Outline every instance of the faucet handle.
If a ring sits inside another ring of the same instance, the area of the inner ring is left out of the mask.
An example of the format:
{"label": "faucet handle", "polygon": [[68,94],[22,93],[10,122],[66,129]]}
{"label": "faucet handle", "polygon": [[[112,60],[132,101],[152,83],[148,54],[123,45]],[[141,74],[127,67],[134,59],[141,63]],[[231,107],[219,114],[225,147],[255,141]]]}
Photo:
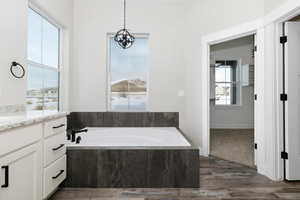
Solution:
{"label": "faucet handle", "polygon": [[78,136],[76,139],[76,144],[80,144],[81,140],[82,140],[81,136]]}

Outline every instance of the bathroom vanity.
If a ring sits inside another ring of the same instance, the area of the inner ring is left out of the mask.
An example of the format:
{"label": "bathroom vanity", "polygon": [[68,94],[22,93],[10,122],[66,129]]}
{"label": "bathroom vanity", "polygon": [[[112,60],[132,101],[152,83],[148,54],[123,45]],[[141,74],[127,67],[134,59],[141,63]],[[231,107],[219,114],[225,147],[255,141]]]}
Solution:
{"label": "bathroom vanity", "polygon": [[56,189],[66,176],[66,149],[65,145],[66,127],[66,113],[48,112],[42,111],[38,112],[29,112],[22,114],[6,116],[0,116],[0,200],[38,200],[47,199]]}

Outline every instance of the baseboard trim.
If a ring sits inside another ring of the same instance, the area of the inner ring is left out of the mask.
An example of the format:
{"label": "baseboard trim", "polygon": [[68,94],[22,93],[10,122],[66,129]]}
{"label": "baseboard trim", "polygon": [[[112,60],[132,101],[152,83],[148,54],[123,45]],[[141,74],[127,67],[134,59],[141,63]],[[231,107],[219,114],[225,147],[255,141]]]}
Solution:
{"label": "baseboard trim", "polygon": [[212,124],[211,127],[213,129],[254,129],[254,125],[252,124]]}
{"label": "baseboard trim", "polygon": [[201,147],[199,147],[199,155],[204,157],[208,157],[208,155],[205,155],[204,152],[203,152]]}

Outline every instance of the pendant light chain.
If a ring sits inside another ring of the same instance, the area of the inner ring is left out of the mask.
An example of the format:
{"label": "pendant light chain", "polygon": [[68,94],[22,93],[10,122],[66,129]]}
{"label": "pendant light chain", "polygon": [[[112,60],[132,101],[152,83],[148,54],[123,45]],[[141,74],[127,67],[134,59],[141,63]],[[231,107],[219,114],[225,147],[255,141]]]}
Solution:
{"label": "pendant light chain", "polygon": [[127,49],[131,47],[135,41],[135,37],[129,33],[129,32],[126,28],[126,0],[123,0],[124,10],[124,27],[120,30],[118,31],[114,37],[114,39],[123,49]]}
{"label": "pendant light chain", "polygon": [[124,29],[126,29],[126,0],[124,0]]}

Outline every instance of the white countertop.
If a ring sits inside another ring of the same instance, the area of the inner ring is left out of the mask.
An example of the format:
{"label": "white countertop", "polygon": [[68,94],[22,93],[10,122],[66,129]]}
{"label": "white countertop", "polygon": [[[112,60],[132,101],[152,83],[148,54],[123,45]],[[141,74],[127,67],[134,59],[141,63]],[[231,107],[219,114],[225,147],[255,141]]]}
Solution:
{"label": "white countertop", "polygon": [[58,118],[66,116],[69,113],[64,112],[50,111],[29,111],[27,112],[16,113],[6,114],[0,114],[0,132],[9,130],[10,129],[16,128],[42,122],[49,120]]}

